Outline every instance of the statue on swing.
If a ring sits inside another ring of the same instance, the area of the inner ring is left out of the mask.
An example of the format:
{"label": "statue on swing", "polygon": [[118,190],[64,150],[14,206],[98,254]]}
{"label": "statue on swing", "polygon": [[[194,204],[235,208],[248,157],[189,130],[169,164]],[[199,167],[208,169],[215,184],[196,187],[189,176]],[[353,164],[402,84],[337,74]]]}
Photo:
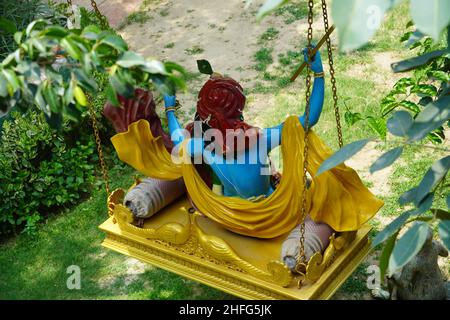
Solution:
{"label": "statue on swing", "polygon": [[[214,73],[199,91],[195,121],[183,129],[176,116],[176,97],[165,95],[164,101],[170,137],[163,131],[160,120],[156,114],[153,99],[150,93],[136,90],[137,99],[129,100],[121,98],[122,110],[106,104],[104,113],[115,125],[117,131],[122,132],[126,131],[129,124],[143,118],[149,122],[151,134],[155,137],[161,136],[167,151],[177,154],[181,145],[189,158],[193,159],[196,169],[204,182],[220,198],[214,197],[219,202],[221,197],[245,199],[257,203],[270,197],[275,191],[280,181],[280,174],[274,171],[270,163],[269,152],[282,143],[283,123],[271,128],[259,129],[244,122],[243,113],[246,99],[240,84],[231,78]],[[185,192],[183,179],[163,180],[150,177],[127,193],[124,203],[132,212],[135,217],[140,219],[149,217]],[[308,260],[314,253],[321,252],[327,247],[330,237],[335,230],[321,218],[316,209],[315,219],[305,216],[305,256]],[[303,52],[305,60],[314,74],[314,82],[310,102],[309,127],[314,126],[318,121],[322,111],[324,99],[324,79],[322,62],[319,51],[310,60],[306,48]],[[301,221],[297,219],[295,224],[290,224],[277,233],[254,235],[265,238],[282,235],[286,238],[281,249],[281,259],[293,272],[298,261],[301,232],[300,227]],[[363,191],[370,201],[370,212],[366,212],[364,217],[355,218],[359,223],[366,222],[378,209],[383,203],[372,196],[369,191],[364,189]],[[243,234],[253,236],[252,227],[248,227],[249,232],[242,231],[234,222],[234,227],[228,224],[223,225],[230,230]],[[353,169],[341,168],[342,173],[335,174],[334,180],[348,179],[345,174],[357,175],[347,171]],[[346,184],[360,189],[364,188],[358,178],[351,177],[358,182]],[[351,194],[351,186],[345,193],[354,203],[357,199]],[[200,213],[209,214],[197,208],[200,203],[191,199],[191,203]],[[298,122],[305,128],[305,115],[298,117]],[[127,142],[114,143],[121,159],[120,146]],[[296,201],[294,216],[300,215],[300,209]],[[330,195],[324,195],[322,201],[330,201]],[[261,220],[269,220],[271,215],[265,215]],[[192,187],[193,192],[188,197],[198,192]],[[128,157],[128,163],[136,161]],[[314,200],[310,200],[310,206],[314,204]],[[190,181],[183,176],[185,182]],[[336,192],[338,198],[340,193]]]}

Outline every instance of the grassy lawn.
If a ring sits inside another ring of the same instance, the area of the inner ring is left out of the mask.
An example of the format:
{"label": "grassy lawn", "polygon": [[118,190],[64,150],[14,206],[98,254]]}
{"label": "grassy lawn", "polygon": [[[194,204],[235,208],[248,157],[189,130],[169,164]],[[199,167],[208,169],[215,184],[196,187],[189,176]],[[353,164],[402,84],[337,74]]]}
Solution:
{"label": "grassy lawn", "polygon": [[[49,218],[34,235],[20,235],[6,243],[0,245],[0,299],[228,299],[234,297],[154,267],[142,264],[135,260],[102,248],[100,244],[104,236],[97,227],[106,219],[105,192],[99,185],[93,191],[90,198],[76,206]],[[392,87],[386,83],[396,82],[389,70],[380,66],[379,62],[388,52],[390,57],[402,58],[413,54],[404,49],[398,40],[409,18],[405,13],[408,5],[404,4],[390,15],[371,43],[361,50],[348,54],[335,54],[335,65],[340,99],[354,112],[360,112],[365,115],[378,114],[380,101]],[[253,86],[247,89],[249,107],[246,111],[246,121],[265,127],[283,122],[287,114],[298,114],[304,107],[304,89],[303,78],[299,77],[295,85],[290,85],[287,81],[293,69],[302,58],[299,52],[305,44],[300,42],[298,47],[277,56],[273,55],[273,40],[279,36],[279,30],[272,28],[261,34],[254,58],[258,77]],[[434,150],[424,150],[418,160],[411,150],[405,152],[401,159],[392,169],[388,186],[389,190],[382,197],[386,204],[372,224],[377,231],[402,211],[395,202],[398,196],[416,184],[421,176],[441,153]],[[365,284],[367,266],[372,263],[368,260],[361,265],[336,294],[336,298],[368,298],[368,293]],[[330,87],[327,87],[324,110],[315,130],[331,147],[336,148],[337,142]],[[112,188],[125,187],[132,183],[134,171],[126,166],[115,166],[111,171]],[[342,119],[345,143],[372,135],[370,129],[362,122],[349,128]],[[77,265],[81,270],[81,290],[67,290],[67,267]],[[285,24],[289,24],[304,16],[304,12],[295,11],[292,6],[277,13],[286,18]],[[252,103],[258,99],[272,100],[273,107],[261,109],[252,108]],[[125,21],[124,27],[128,24],[144,22],[148,18],[139,12]],[[362,178],[370,187],[375,184],[369,175]],[[326,51],[322,49],[322,57],[326,66]],[[371,256],[371,260],[379,254],[377,250]],[[341,102],[342,113],[346,110]],[[379,147],[380,155],[383,148]]]}
{"label": "grassy lawn", "polygon": [[[229,297],[225,294],[194,282],[187,280],[165,271],[138,263],[134,260],[101,247],[104,236],[97,227],[107,218],[105,203],[105,192],[100,188],[87,200],[79,205],[56,216],[50,217],[34,236],[22,235],[1,246],[0,255],[0,263],[2,271],[0,275],[0,299],[180,299],[184,298],[201,299],[221,299]],[[117,166],[111,172],[112,188],[130,185],[133,180],[134,171],[128,168]],[[81,290],[68,290],[66,284],[68,276],[66,269],[72,265],[80,266],[81,273]]]}

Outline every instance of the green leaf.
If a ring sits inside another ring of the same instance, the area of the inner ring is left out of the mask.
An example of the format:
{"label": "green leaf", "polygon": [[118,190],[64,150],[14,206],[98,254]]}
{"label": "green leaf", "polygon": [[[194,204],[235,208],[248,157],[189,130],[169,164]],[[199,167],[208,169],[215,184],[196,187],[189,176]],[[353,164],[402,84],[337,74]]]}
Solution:
{"label": "green leaf", "polygon": [[372,248],[374,248],[388,239],[400,229],[407,221],[410,218],[412,210],[403,213],[399,216],[396,218],[389,224],[380,232],[375,237],[372,242]]}
{"label": "green leaf", "polygon": [[128,50],[128,46],[127,44],[120,36],[111,34],[105,37],[100,40],[100,44],[105,44],[115,49],[120,53]]}
{"label": "green leaf", "polygon": [[389,263],[389,260],[393,250],[399,231],[398,231],[391,236],[390,236],[388,240],[384,246],[379,259],[380,277],[383,282]]}
{"label": "green leaf", "polygon": [[450,220],[441,220],[439,224],[439,234],[440,238],[448,250],[450,250]]}
{"label": "green leaf", "polygon": [[98,90],[98,86],[96,82],[91,78],[88,77],[85,72],[79,69],[74,69],[73,72],[80,86],[87,90],[89,92],[93,94],[97,92]]}
{"label": "green leaf", "polygon": [[400,78],[402,79],[398,80],[394,86],[396,93],[399,93],[406,94],[407,90],[407,88],[413,86],[414,84],[414,83],[413,79],[409,78]]}
{"label": "green leaf", "polygon": [[166,72],[164,64],[160,61],[156,60],[153,60],[149,61],[145,61],[145,63],[141,66],[141,70],[142,70],[151,74],[159,74],[164,75],[168,73]]}
{"label": "green leaf", "polygon": [[142,56],[136,53],[131,51],[127,51],[118,59],[116,63],[120,66],[126,68],[130,68],[132,67],[144,65],[146,61]]}
{"label": "green leaf", "polygon": [[392,96],[388,96],[384,98],[381,103],[381,112],[383,117],[385,116],[393,110],[398,106],[398,103],[396,99]]}
{"label": "green leaf", "polygon": [[114,89],[111,84],[108,84],[107,88],[106,86],[106,95],[107,99],[113,106],[118,107],[120,106],[120,102],[117,97],[116,91]]}
{"label": "green leaf", "polygon": [[197,60],[197,66],[200,73],[209,75],[213,74],[213,70],[211,65],[210,64],[207,60]]}
{"label": "green leaf", "polygon": [[72,103],[65,105],[63,109],[64,116],[71,120],[75,122],[79,122],[79,120],[81,117],[81,111]]}
{"label": "green leaf", "polygon": [[258,21],[259,20],[261,19],[265,16],[271,12],[276,9],[283,4],[287,2],[287,0],[266,0],[266,1],[259,9],[256,17]]}
{"label": "green leaf", "polygon": [[406,44],[405,45],[406,47],[410,47],[415,44],[425,36],[420,30],[415,30],[415,31],[411,33]]}
{"label": "green leaf", "polygon": [[181,66],[176,63],[168,61],[166,62],[164,62],[164,66],[167,72],[173,74],[174,74],[174,70],[175,71],[181,74],[181,75],[186,76],[187,74],[186,70]]}
{"label": "green leaf", "polygon": [[46,47],[46,45],[38,39],[33,38],[29,40],[29,43],[33,45],[38,51],[42,53],[46,53],[47,52]]}
{"label": "green leaf", "polygon": [[367,43],[379,27],[385,13],[390,7],[392,5],[392,1],[388,0],[367,0],[363,1],[357,0],[348,0],[346,1],[333,1],[331,4],[331,11],[333,20],[337,28],[340,50],[346,51],[356,49]]}
{"label": "green leaf", "polygon": [[7,84],[8,84],[7,80],[3,74],[1,72],[0,75],[0,97],[6,97],[8,95]]}
{"label": "green leaf", "polygon": [[90,25],[86,27],[82,30],[81,37],[85,38],[89,40],[97,40],[101,32],[101,29],[95,25]]}
{"label": "green leaf", "polygon": [[430,77],[441,81],[446,82],[450,81],[450,74],[446,72],[438,70],[434,70],[436,71],[432,71],[427,74]]}
{"label": "green leaf", "polygon": [[42,94],[43,86],[44,85],[40,85],[38,88],[36,93],[34,99],[35,104],[43,111],[46,116],[50,116],[51,112]]}
{"label": "green leaf", "polygon": [[417,68],[426,64],[448,52],[447,48],[446,50],[439,50],[427,53],[417,57],[415,57],[398,62],[392,63],[391,65],[391,69],[392,69],[394,73],[404,72]]}
{"label": "green leaf", "polygon": [[62,27],[58,26],[49,26],[42,31],[41,34],[44,35],[56,38],[63,38],[68,35],[68,30]]}
{"label": "green leaf", "polygon": [[75,86],[74,91],[74,95],[75,99],[81,106],[86,107],[88,104],[88,102],[85,94],[82,89],[79,86]]}
{"label": "green leaf", "polygon": [[440,209],[431,209],[431,210],[436,217],[437,219],[444,220],[450,220],[450,212]]}
{"label": "green leaf", "polygon": [[14,40],[17,44],[21,44],[22,39],[24,35],[24,31],[18,31],[20,32],[16,32],[14,35]]}
{"label": "green leaf", "polygon": [[48,25],[50,23],[46,20],[40,19],[39,20],[35,20],[28,25],[25,32],[27,36],[30,36],[31,32],[36,29],[40,29],[43,27]]}
{"label": "green leaf", "polygon": [[65,91],[64,96],[64,101],[65,105],[70,105],[68,104],[72,103],[74,96],[74,89],[76,85],[76,82],[72,79],[69,83],[69,85]]}
{"label": "green leaf", "polygon": [[387,128],[391,134],[402,137],[407,135],[408,131],[412,125],[413,121],[411,116],[409,112],[403,111],[398,111],[394,113],[394,114],[387,122]]}
{"label": "green leaf", "polygon": [[324,172],[333,168],[337,166],[345,161],[350,158],[362,149],[371,139],[362,139],[364,140],[359,140],[346,145],[332,155],[324,161],[323,161],[318,170],[315,176],[317,177]]}
{"label": "green leaf", "polygon": [[369,116],[366,119],[368,124],[371,129],[383,139],[385,139],[386,135],[386,124],[384,119],[376,118]]}
{"label": "green leaf", "polygon": [[0,31],[4,31],[2,32],[8,34],[14,34],[16,31],[17,33],[17,28],[15,24],[12,20],[7,19],[3,17],[0,17]]}
{"label": "green leaf", "polygon": [[436,100],[428,104],[418,115],[415,119],[413,124],[408,131],[409,140],[413,141],[417,141],[423,139],[430,132],[436,129],[445,123],[450,117],[450,95],[446,95],[440,97]]}
{"label": "green leaf", "polygon": [[440,181],[445,177],[447,173],[450,168],[450,156],[447,156],[433,163],[433,164],[430,168],[426,173],[417,188],[416,192],[416,196],[414,202],[417,206],[421,202],[428,193],[435,188]]}
{"label": "green leaf", "polygon": [[446,203],[448,208],[450,208],[450,194],[448,194],[446,198]]}
{"label": "green leaf", "polygon": [[78,46],[69,38],[65,38],[61,40],[61,45],[69,54],[73,59],[80,61],[82,57],[82,53]]}
{"label": "green leaf", "polygon": [[414,201],[415,197],[416,197],[417,187],[415,187],[405,192],[400,196],[398,200],[399,204],[403,206],[404,205],[413,201]]}
{"label": "green leaf", "polygon": [[51,112],[54,113],[59,113],[59,111],[60,107],[58,102],[58,98],[54,89],[50,84],[49,82],[46,82],[43,87],[42,89],[42,93],[44,97],[46,102],[50,107]]}
{"label": "green leaf", "polygon": [[351,126],[357,122],[363,119],[361,114],[359,113],[353,113],[350,111],[346,111],[344,115],[345,122],[350,126]]}
{"label": "green leaf", "polygon": [[404,108],[413,112],[416,114],[420,112],[420,109],[417,104],[414,103],[410,101],[406,100],[402,100],[399,104],[399,106],[404,107]]}
{"label": "green leaf", "polygon": [[[131,97],[132,93],[132,88],[118,77],[117,75],[112,75],[109,80],[111,85],[118,94],[123,96],[126,97]],[[131,88],[131,92],[130,90]]]}
{"label": "green leaf", "polygon": [[408,263],[411,259],[415,257],[422,248],[425,242],[430,231],[428,224],[424,222],[415,222],[406,232],[396,243],[390,257],[389,264],[389,275],[392,275]]}
{"label": "green leaf", "polygon": [[436,96],[437,94],[437,90],[435,86],[427,84],[417,84],[419,85],[415,85],[411,90],[412,93],[416,93],[421,94],[428,96]]}
{"label": "green leaf", "polygon": [[5,77],[8,82],[9,86],[8,87],[12,90],[9,92],[11,96],[20,88],[20,83],[18,78],[15,72],[9,69],[3,69],[2,72],[3,76]]}
{"label": "green leaf", "polygon": [[419,102],[418,104],[422,106],[424,106],[433,101],[433,99],[429,96],[424,96],[426,97],[422,97]]}
{"label": "green leaf", "polygon": [[415,215],[417,216],[428,211],[431,207],[433,202],[434,196],[434,192],[430,192],[432,193],[428,193],[422,200],[417,202],[417,208],[411,210],[411,215]]}
{"label": "green leaf", "polygon": [[426,1],[420,0],[411,0],[410,5],[410,12],[415,24],[420,31],[431,36],[437,42],[442,31],[446,26],[450,24],[450,1],[434,0],[430,0]]}
{"label": "green leaf", "polygon": [[381,156],[371,165],[370,169],[370,173],[372,174],[377,171],[381,170],[393,164],[403,152],[403,147],[398,147],[393,149],[392,149],[385,153]]}

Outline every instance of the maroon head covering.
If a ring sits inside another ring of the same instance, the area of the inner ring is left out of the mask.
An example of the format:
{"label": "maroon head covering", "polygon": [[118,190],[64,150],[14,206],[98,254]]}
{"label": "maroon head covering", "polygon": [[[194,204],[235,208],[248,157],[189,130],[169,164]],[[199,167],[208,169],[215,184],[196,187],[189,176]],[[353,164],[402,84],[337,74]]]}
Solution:
{"label": "maroon head covering", "polygon": [[[248,124],[243,121],[243,111],[245,104],[246,98],[243,92],[243,88],[238,82],[231,78],[214,74],[204,85],[199,92],[197,104],[197,114],[200,120],[210,128],[218,129],[222,133],[223,141],[216,141],[221,149],[224,153],[232,151],[236,152],[243,151],[236,149],[240,146],[235,139],[245,139],[245,148],[249,148],[249,143],[257,140],[249,137],[258,134],[258,129]],[[235,140],[234,146],[234,150],[230,150],[226,145],[227,135]],[[245,135],[242,137],[238,136]]]}

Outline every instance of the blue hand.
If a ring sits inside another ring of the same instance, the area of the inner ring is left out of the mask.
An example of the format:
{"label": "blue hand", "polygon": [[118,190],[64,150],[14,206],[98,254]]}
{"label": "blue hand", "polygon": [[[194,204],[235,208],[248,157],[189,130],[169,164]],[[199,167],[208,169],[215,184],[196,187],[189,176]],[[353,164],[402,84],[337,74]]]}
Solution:
{"label": "blue hand", "polygon": [[[320,54],[318,50],[311,61],[310,60],[307,53],[308,51],[306,47],[305,49],[303,49],[304,60],[309,64],[312,71],[316,73],[322,72],[323,71],[323,67]],[[315,46],[311,46],[309,50],[313,50]]]}
{"label": "blue hand", "polygon": [[174,107],[176,104],[176,97],[175,95],[169,96],[171,95],[164,95],[163,97],[164,99],[164,103],[166,108],[170,107]]}

